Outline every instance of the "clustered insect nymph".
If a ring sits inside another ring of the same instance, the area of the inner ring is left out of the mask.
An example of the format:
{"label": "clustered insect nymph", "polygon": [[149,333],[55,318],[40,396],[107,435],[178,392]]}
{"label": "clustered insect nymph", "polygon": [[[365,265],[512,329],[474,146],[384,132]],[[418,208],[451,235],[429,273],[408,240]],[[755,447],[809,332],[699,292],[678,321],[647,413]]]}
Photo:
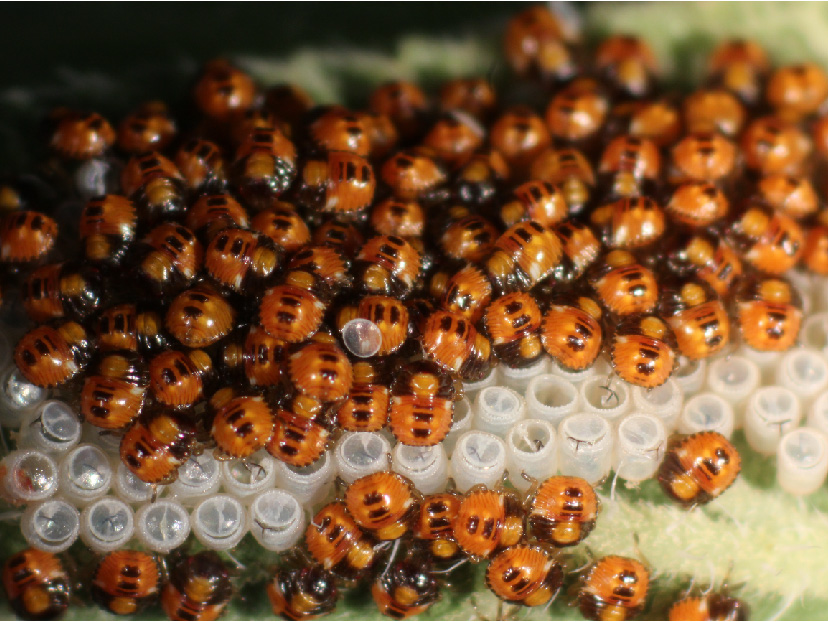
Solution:
{"label": "clustered insect nymph", "polygon": [[[346,434],[366,434],[422,452],[449,444],[466,384],[489,378],[493,366],[522,371],[550,357],[564,372],[581,373],[605,359],[615,377],[604,388],[623,381],[650,391],[667,383],[681,364],[728,353],[736,344],[761,352],[782,352],[795,344],[804,318],[800,292],[784,275],[795,266],[828,276],[828,217],[820,175],[828,163],[828,75],[813,63],[773,68],[757,43],[725,41],[712,53],[704,83],[683,97],[661,88],[656,57],[642,39],[618,35],[589,51],[544,7],[517,14],[505,29],[505,57],[513,71],[503,92],[480,77],[449,79],[435,95],[405,80],[378,86],[363,109],[317,105],[296,85],[264,87],[226,59],[208,62],[194,84],[192,114],[177,118],[162,101],[142,102],[115,128],[99,114],[60,108],[49,116],[48,166],[0,184],[0,286],[8,313],[25,313],[30,323],[12,351],[21,381],[50,392],[78,412],[92,444],[116,437],[125,475],[152,490],[151,505],[192,464],[208,479],[200,458],[243,466],[251,482],[271,476],[266,461],[289,473],[312,474],[332,462],[330,447]],[[283,551],[265,589],[275,615],[304,620],[333,612],[344,590],[366,583],[381,613],[397,619],[424,613],[448,587],[447,577],[467,563],[486,564],[485,583],[499,599],[514,606],[547,606],[568,582],[578,581],[576,605],[588,620],[629,620],[645,609],[652,571],[645,560],[609,555],[576,572],[566,551],[590,535],[602,505],[590,481],[570,473],[532,479],[523,491],[501,484],[421,490],[380,455],[374,472],[341,481],[336,494],[300,503],[313,518]],[[92,549],[101,555],[85,589],[104,610],[126,616],[158,601],[170,619],[216,620],[239,588],[228,559],[215,552]],[[690,508],[716,498],[740,474],[740,453],[721,433],[705,431],[671,438],[655,475],[668,496]],[[54,619],[67,611],[75,579],[56,551],[31,548],[10,557],[2,575],[13,610],[24,619]],[[681,598],[669,612],[671,619],[742,619],[747,605],[723,592]],[[13,488],[26,472],[7,474],[8,459],[0,469],[0,496],[20,506],[29,500]],[[248,523],[261,543],[281,530],[257,517]],[[83,205],[70,219],[56,208],[69,199]],[[255,491],[239,499],[250,513]],[[106,173],[93,179],[87,173],[93,165]],[[190,504],[216,495],[216,486]]]}

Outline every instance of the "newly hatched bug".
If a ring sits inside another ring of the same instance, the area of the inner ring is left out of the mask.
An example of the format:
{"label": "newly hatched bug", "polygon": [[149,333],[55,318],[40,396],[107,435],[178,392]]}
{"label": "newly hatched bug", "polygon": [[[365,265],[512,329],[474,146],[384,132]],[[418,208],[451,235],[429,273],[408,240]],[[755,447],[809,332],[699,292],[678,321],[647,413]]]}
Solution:
{"label": "newly hatched bug", "polygon": [[756,189],[759,196],[764,203],[790,217],[797,220],[801,220],[817,212],[820,206],[819,197],[810,179],[805,176],[793,176],[781,174],[764,175],[757,183]]}
{"label": "newly hatched bug", "polygon": [[177,132],[176,124],[164,102],[156,100],[145,102],[129,113],[120,123],[117,130],[117,147],[122,151],[128,154],[134,154],[152,150],[163,151],[175,137]]}
{"label": "newly hatched bug", "polygon": [[401,475],[388,471],[381,471],[361,477],[349,485],[345,493],[345,503],[350,514],[360,528],[381,541],[390,540],[397,540],[410,531],[418,513],[420,496],[411,481]]}
{"label": "newly hatched bug", "polygon": [[500,209],[500,217],[506,227],[510,227],[520,221],[531,220],[546,226],[554,225],[567,217],[569,209],[562,189],[546,181],[531,180],[514,188]]}
{"label": "newly hatched bug", "polygon": [[727,234],[742,258],[760,271],[770,274],[779,275],[794,267],[799,260],[804,249],[804,234],[802,229],[794,219],[784,214],[757,203],[749,203],[731,223],[727,229]]}
{"label": "newly hatched bug", "polygon": [[275,615],[292,620],[310,620],[334,611],[339,597],[339,592],[334,574],[317,565],[309,567],[279,568],[266,587],[267,595]]}
{"label": "newly hatched bug", "polygon": [[96,268],[72,263],[49,264],[36,269],[30,273],[24,281],[22,294],[24,308],[31,319],[37,323],[41,323],[65,317],[70,317],[81,320],[95,312],[101,307],[105,299],[104,278]]}
{"label": "newly hatched bug", "polygon": [[256,86],[251,77],[233,65],[228,60],[219,58],[206,63],[193,91],[196,105],[205,116],[219,122],[227,121],[234,115],[247,109],[252,106],[256,93]]}
{"label": "newly hatched bug", "polygon": [[439,101],[440,109],[444,111],[459,110],[472,116],[481,122],[487,121],[494,109],[497,101],[497,93],[489,80],[481,77],[473,77],[471,78],[457,78],[448,80],[443,83],[440,90]]}
{"label": "newly hatched bug", "polygon": [[558,265],[554,270],[552,275],[555,281],[561,283],[570,283],[580,278],[598,258],[601,252],[602,246],[589,226],[574,219],[569,219],[552,226],[553,230],[562,243],[562,255]]}
{"label": "newly hatched bug", "polygon": [[619,34],[610,36],[603,41],[595,52],[595,67],[615,88],[622,98],[639,98],[646,97],[655,89],[657,82],[658,65],[656,57],[653,51],[647,43],[638,37],[630,35]]}
{"label": "newly hatched bug", "polygon": [[468,214],[456,219],[452,218],[446,226],[439,240],[440,248],[447,257],[454,259],[476,262],[482,260],[492,249],[501,232],[489,221],[480,215]]}
{"label": "newly hatched bug", "polygon": [[737,167],[738,148],[734,143],[721,134],[712,132],[697,132],[686,135],[671,148],[671,168],[669,175],[671,183],[678,184],[690,181],[698,181],[716,183],[720,183],[728,179]]}
{"label": "newly hatched bug", "polygon": [[204,622],[216,620],[220,617],[230,600],[233,590],[228,570],[216,553],[212,551],[204,551],[194,555],[185,557],[176,563],[171,570],[169,582],[163,587],[161,595],[161,605],[170,620],[184,620],[192,622]]}
{"label": "newly hatched bug", "polygon": [[446,370],[459,374],[463,379],[474,380],[482,378],[491,366],[491,342],[473,326],[472,322],[459,314],[443,311],[435,311],[426,321],[421,338],[421,344],[426,355]]}
{"label": "newly hatched bug", "polygon": [[174,163],[156,151],[146,151],[131,157],[121,172],[121,188],[124,194],[134,202],[140,215],[151,222],[181,217],[186,208],[185,185],[184,178]]}
{"label": "newly hatched bug", "polygon": [[599,166],[599,173],[605,182],[610,197],[617,198],[635,196],[650,190],[659,177],[661,170],[661,157],[656,144],[645,138],[629,135],[621,135],[611,140],[603,150]]}
{"label": "newly hatched bug", "polygon": [[740,282],[734,294],[734,305],[732,315],[736,318],[742,338],[751,347],[760,351],[784,351],[790,348],[796,340],[803,318],[802,303],[797,290],[787,281],[780,277],[750,277]]}
{"label": "newly hatched bug", "polygon": [[307,224],[292,204],[276,201],[273,206],[255,214],[251,220],[251,228],[267,236],[275,243],[289,253],[297,250],[310,242],[310,231]]}
{"label": "newly hatched bug", "polygon": [[210,356],[202,350],[193,350],[186,352],[167,348],[149,360],[149,381],[152,394],[156,401],[168,407],[179,409],[186,409],[202,399],[205,394],[205,386],[212,376],[213,366]]}
{"label": "newly hatched bug", "polygon": [[439,583],[432,570],[430,561],[425,557],[415,553],[391,565],[389,569],[378,576],[372,584],[371,593],[380,613],[394,619],[404,619],[424,613],[436,602],[439,596]]}
{"label": "newly hatched bug", "polygon": [[538,544],[519,544],[505,549],[494,555],[486,569],[486,585],[496,596],[507,603],[523,605],[529,607],[545,606],[556,596],[563,584],[563,571],[561,565],[547,548]]}
{"label": "newly hatched bug", "polygon": [[86,376],[80,395],[80,413],[86,421],[100,428],[114,430],[125,428],[141,414],[148,386],[148,375],[144,361],[141,357],[130,351],[114,351],[102,354],[92,372]]}
{"label": "newly hatched bug", "polygon": [[139,244],[139,259],[136,269],[138,273],[150,286],[154,292],[165,295],[182,290],[193,282],[203,263],[203,250],[201,244],[191,230],[179,224],[170,222],[157,225]]}
{"label": "newly hatched bug", "polygon": [[371,140],[366,119],[341,106],[334,105],[324,108],[311,114],[318,115],[308,125],[307,132],[315,147],[324,152],[348,152],[364,158],[369,156],[371,147]]}
{"label": "newly hatched bug", "polygon": [[685,98],[683,104],[683,116],[687,132],[719,132],[726,136],[731,137],[737,136],[745,123],[746,115],[745,107],[733,93],[721,88],[697,90]]}
{"label": "newly hatched bug", "polygon": [[524,515],[522,505],[514,492],[506,490],[490,490],[481,484],[470,489],[462,498],[454,524],[454,537],[464,553],[479,560],[490,558],[497,550],[516,545],[524,534]]}
{"label": "newly hatched bug", "polygon": [[73,378],[86,367],[91,353],[92,342],[83,326],[75,322],[69,321],[54,326],[42,325],[29,331],[19,341],[14,351],[15,363],[27,380],[40,387],[54,387],[65,383]]}
{"label": "newly hatched bug", "polygon": [[424,496],[420,504],[419,516],[416,522],[413,532],[414,538],[424,544],[431,558],[437,563],[448,563],[463,555],[454,537],[454,528],[460,505],[461,495],[455,491],[447,491]]}
{"label": "newly hatched bug", "polygon": [[578,593],[578,602],[581,613],[587,620],[629,620],[635,617],[642,609],[649,589],[650,579],[649,571],[640,561],[625,557],[610,555],[595,561],[585,572],[583,581]]}
{"label": "newly hatched bug", "polygon": [[120,550],[107,554],[97,565],[91,585],[92,598],[102,607],[116,615],[130,615],[142,610],[156,599],[159,593],[160,575],[158,564],[152,556],[144,552],[129,550]]}
{"label": "newly hatched bug", "polygon": [[168,338],[163,331],[163,322],[161,317],[156,311],[140,309],[135,304],[118,304],[103,310],[99,315],[97,321],[97,344],[99,350],[126,350],[148,352],[155,351],[165,348],[169,345]]}
{"label": "newly hatched bug", "polygon": [[247,229],[250,224],[247,211],[231,193],[218,191],[200,194],[192,203],[186,214],[185,223],[188,229],[195,233],[200,241],[208,244],[218,232],[230,228],[238,228]]}
{"label": "newly hatched bug", "polygon": [[666,228],[666,221],[663,209],[654,199],[644,196],[626,197],[596,208],[590,215],[590,222],[598,233],[603,243],[610,248],[634,249],[650,246],[660,239]]}
{"label": "newly hatched bug", "polygon": [[31,548],[15,554],[8,558],[3,566],[2,581],[9,602],[16,615],[25,620],[49,620],[61,618],[69,606],[71,590],[71,582],[61,562],[54,554]]}
{"label": "newly hatched bug", "polygon": [[179,294],[170,302],[165,319],[165,325],[172,336],[185,346],[192,348],[200,348],[212,345],[228,334],[234,326],[236,311],[225,298],[209,285],[202,283]]}
{"label": "newly hatched bug", "polygon": [[662,385],[670,376],[678,365],[678,358],[676,338],[670,326],[658,316],[644,314],[628,316],[617,325],[609,345],[609,350],[613,367],[618,375],[629,383],[648,388],[652,388]]}
{"label": "newly hatched bug", "polygon": [[743,272],[742,262],[736,251],[725,239],[702,233],[685,235],[681,233],[664,242],[668,250],[664,258],[666,266],[681,277],[695,275],[710,284],[720,297],[728,296],[734,284]]}
{"label": "newly hatched bug", "polygon": [[658,480],[667,495],[686,507],[690,507],[707,503],[720,495],[733,484],[741,469],[741,458],[737,449],[721,434],[710,430],[687,436],[677,436],[671,439],[663,461],[660,466],[657,475]]}
{"label": "newly hatched bug", "polygon": [[591,163],[581,151],[573,148],[556,149],[548,148],[537,154],[532,163],[530,173],[532,179],[544,180],[561,187],[571,215],[577,215],[582,213],[593,194],[596,183],[596,177]]}
{"label": "newly hatched bug", "polygon": [[705,227],[723,219],[728,213],[730,206],[727,196],[717,185],[708,182],[690,181],[680,185],[676,188],[665,206],[666,213],[676,222],[692,227]]}
{"label": "newly hatched bug", "polygon": [[116,141],[116,133],[109,122],[101,114],[69,110],[65,108],[59,108],[50,113],[49,122],[55,126],[49,141],[49,147],[56,155],[67,160],[86,160],[104,155]]}
{"label": "newly hatched bug", "polygon": [[486,133],[484,127],[479,124],[477,120],[464,112],[455,110],[442,114],[433,124],[423,140],[423,145],[433,150],[437,159],[443,163],[450,169],[455,170],[466,164],[483,143]]}
{"label": "newly hatched bug", "polygon": [[370,361],[360,361],[353,363],[354,381],[351,389],[346,399],[335,410],[336,422],[339,427],[347,431],[359,431],[372,432],[380,430],[387,425],[390,405],[390,393],[384,365]]}
{"label": "newly hatched bug", "polygon": [[45,258],[55,245],[58,233],[58,225],[52,218],[38,212],[26,210],[13,212],[3,215],[0,221],[0,262],[26,264]]}
{"label": "newly hatched bug", "polygon": [[348,578],[357,578],[367,572],[376,560],[375,542],[364,534],[350,515],[344,502],[334,501],[325,506],[314,516],[305,533],[305,543],[312,558],[326,570],[332,571],[335,575]]}
{"label": "newly hatched bug", "polygon": [[380,347],[376,354],[378,356],[386,356],[397,352],[404,344],[409,336],[409,316],[407,308],[402,302],[395,298],[384,296],[367,296],[359,302],[356,317],[367,319],[374,323],[379,329],[382,335],[382,339]]}
{"label": "newly hatched bug", "polygon": [[120,444],[120,456],[122,461],[133,474],[148,484],[170,484],[177,478],[178,467],[188,460],[196,444],[196,432],[194,424],[188,418],[169,412],[162,412],[137,421],[125,432]]}
{"label": "newly hatched bug", "polygon": [[79,234],[83,244],[86,259],[96,264],[119,264],[136,235],[138,216],[134,203],[124,196],[109,194],[90,199],[84,207],[80,217]]}
{"label": "newly hatched bug", "polygon": [[232,398],[220,406],[214,417],[210,434],[217,446],[218,452],[222,457],[247,458],[266,445],[272,435],[274,427],[273,414],[263,398],[257,395],[241,395]]}
{"label": "newly hatched bug", "polygon": [[735,94],[748,106],[755,106],[762,94],[762,87],[766,76],[770,68],[770,63],[766,53],[755,41],[740,39],[731,39],[723,42],[715,48],[708,62],[708,74],[710,82]]}
{"label": "newly hatched bug", "polygon": [[352,270],[358,289],[374,294],[403,297],[412,291],[419,276],[422,264],[420,253],[407,240],[395,235],[380,235],[369,239],[356,257]]}
{"label": "newly hatched bug", "polygon": [[498,238],[491,253],[483,262],[483,266],[496,291],[500,293],[508,293],[514,291],[527,291],[554,272],[560,264],[563,252],[561,241],[552,229],[533,221],[519,222],[508,229]]}
{"label": "newly hatched bug", "polygon": [[658,297],[658,286],[654,273],[641,264],[632,253],[624,250],[611,250],[598,262],[589,278],[589,282],[609,311],[618,315],[626,315],[651,311],[655,308]]}
{"label": "newly hatched bug", "polygon": [[249,134],[237,149],[231,168],[232,172],[231,177],[235,187],[243,199],[256,211],[269,208],[274,201],[290,187],[297,174],[297,154],[295,146],[280,130],[271,127],[258,129]]}
{"label": "newly hatched bug", "polygon": [[211,279],[221,287],[228,288],[234,292],[241,293],[248,288],[267,281],[275,273],[280,263],[280,254],[276,246],[268,237],[239,228],[229,228],[216,232],[205,251],[204,258],[204,269]]}
{"label": "newly hatched bug", "polygon": [[351,284],[352,280],[348,272],[349,263],[337,249],[330,245],[305,245],[297,250],[288,262],[284,276],[284,283],[306,289],[326,299],[332,298],[345,287]]}
{"label": "newly hatched bug", "polygon": [[554,141],[564,145],[586,145],[598,134],[604,125],[610,106],[608,94],[598,81],[585,77],[575,79],[554,95],[546,109],[545,115],[547,126]]}
{"label": "newly hatched bug", "polygon": [[507,26],[503,47],[505,57],[512,69],[520,76],[537,76],[544,80],[565,80],[572,76],[578,69],[574,56],[569,47],[571,37],[561,21],[544,6],[535,6],[527,9],[512,18]]}
{"label": "newly hatched bug", "polygon": [[503,111],[490,127],[489,132],[489,140],[493,148],[500,152],[507,164],[513,180],[525,178],[533,161],[551,142],[549,131],[542,118],[529,107],[520,105],[511,107]]}
{"label": "newly hatched bug", "polygon": [[398,235],[402,237],[418,237],[422,235],[425,227],[425,214],[419,202],[415,201],[404,201],[391,197],[375,203],[371,209],[369,221],[372,228],[378,233],[384,235]]}
{"label": "newly hatched bug", "polygon": [[600,502],[592,486],[581,478],[561,475],[551,477],[534,485],[528,495],[527,506],[527,535],[543,542],[559,547],[573,546],[588,536],[595,526],[600,506]]}
{"label": "newly hatched bug", "polygon": [[820,66],[811,62],[807,62],[779,67],[770,75],[766,88],[765,97],[770,106],[774,108],[777,115],[783,118],[796,121],[802,118],[817,112],[828,96],[828,76]]}
{"label": "newly hatched bug", "polygon": [[828,274],[828,218],[828,211],[823,210],[818,213],[813,224],[808,230],[806,235],[802,257],[802,262],[807,269],[817,274],[822,275]]}
{"label": "newly hatched bug", "polygon": [[681,116],[677,103],[668,95],[662,98],[639,100],[631,100],[617,104],[611,109],[606,125],[606,130],[611,136],[618,132],[648,139],[654,143],[660,148],[665,148],[677,140],[682,130]]}
{"label": "newly hatched bug", "polygon": [[326,306],[317,296],[306,290],[289,285],[278,285],[266,291],[260,304],[258,318],[263,328],[274,338],[290,343],[299,343],[309,338],[317,331],[321,324]]}
{"label": "newly hatched bug", "polygon": [[298,413],[280,409],[275,412],[273,432],[265,448],[270,455],[287,464],[296,467],[305,467],[316,461],[327,449],[331,433],[323,418],[319,416],[309,416],[305,413]]}
{"label": "newly hatched bug", "polygon": [[301,346],[287,360],[289,377],[293,385],[300,393],[322,402],[329,402],[339,400],[347,396],[353,383],[353,370],[349,359],[334,341],[318,334],[318,341],[312,341]]}
{"label": "newly hatched bug", "polygon": [[335,216],[328,218],[321,224],[315,228],[312,239],[314,244],[322,246],[328,246],[334,249],[344,258],[353,259],[364,244],[365,239],[356,223],[339,221]]}
{"label": "newly hatched bug", "polygon": [[[492,284],[482,269],[474,264],[467,264],[448,276],[441,298],[442,307],[447,311],[465,317],[471,321],[476,322],[481,319],[492,297]],[[435,285],[436,274],[432,279],[432,285]]]}
{"label": "newly hatched bug", "polygon": [[451,185],[453,197],[462,204],[481,207],[490,205],[504,188],[509,177],[508,165],[502,155],[496,149],[490,148],[475,153],[469,159],[456,173]]}
{"label": "newly hatched bug", "polygon": [[363,156],[344,151],[329,151],[326,157],[319,159],[312,159],[306,162],[301,173],[301,186],[297,194],[299,203],[311,210],[334,214],[339,218],[352,219],[359,218],[373,201],[376,184],[373,168],[368,160]]}
{"label": "newly hatched bug", "polygon": [[182,145],[176,153],[174,161],[185,181],[186,185],[191,192],[201,194],[207,192],[219,192],[226,187],[228,174],[227,167],[220,147],[213,142],[202,138],[193,138]]}
{"label": "newly hatched bug", "polygon": [[251,326],[245,337],[242,347],[242,361],[245,379],[254,387],[265,387],[279,385],[283,378],[282,361],[285,354],[285,343],[267,333],[261,326]]}
{"label": "newly hatched bug", "polygon": [[679,349],[683,355],[691,359],[699,359],[711,356],[719,352],[728,344],[730,337],[730,318],[723,303],[710,285],[698,279],[668,280],[663,281],[659,311],[660,315],[670,326],[674,332]]}
{"label": "newly hatched bug", "polygon": [[544,316],[541,331],[541,340],[545,351],[557,361],[563,368],[576,371],[590,367],[601,352],[603,337],[602,321],[603,315],[600,304],[592,298],[583,294],[573,293],[554,296]]}
{"label": "newly hatched bug", "polygon": [[524,367],[533,365],[543,353],[540,333],[542,316],[536,300],[529,294],[524,292],[517,292],[494,299],[488,306],[483,318],[484,331],[488,334],[495,354],[499,360],[509,367]]}
{"label": "newly hatched bug", "polygon": [[373,91],[369,98],[369,108],[371,112],[389,118],[404,141],[409,142],[422,132],[424,123],[430,104],[426,95],[416,84],[406,81],[395,81],[382,84]]}
{"label": "newly hatched bug", "polygon": [[396,371],[390,388],[391,398],[389,410],[389,428],[398,441],[406,445],[419,446],[432,446],[442,441],[451,429],[456,391],[452,378],[435,363],[426,361],[414,361],[404,365]]}
{"label": "newly hatched bug", "polygon": [[382,181],[391,191],[394,196],[401,200],[410,200],[427,199],[433,191],[446,182],[447,175],[431,155],[431,150],[421,150],[411,149],[397,152],[386,160],[379,171],[379,176]]}
{"label": "newly hatched bug", "polygon": [[805,172],[804,167],[812,150],[812,144],[808,135],[793,123],[789,123],[776,116],[767,116],[754,119],[742,133],[740,144],[742,157],[747,168],[761,175],[784,174],[797,175]]}
{"label": "newly hatched bug", "polygon": [[682,621],[741,621],[749,619],[750,610],[747,604],[741,600],[723,593],[714,592],[699,596],[687,596],[675,602],[670,608],[668,614],[668,620],[677,622]]}

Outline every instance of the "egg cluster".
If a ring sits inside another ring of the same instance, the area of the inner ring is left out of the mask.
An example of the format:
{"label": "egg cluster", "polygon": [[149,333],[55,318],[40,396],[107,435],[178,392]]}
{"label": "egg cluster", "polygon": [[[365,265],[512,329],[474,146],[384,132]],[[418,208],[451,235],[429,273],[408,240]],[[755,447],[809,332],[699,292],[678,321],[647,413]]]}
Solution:
{"label": "egg cluster", "polygon": [[[332,612],[343,588],[367,580],[380,611],[396,619],[422,613],[437,599],[447,576],[467,563],[486,562],[486,584],[503,602],[544,607],[559,593],[569,573],[578,575],[578,606],[587,619],[630,619],[645,607],[651,572],[643,560],[608,555],[576,573],[564,551],[589,535],[601,506],[593,487],[613,476],[633,483],[656,477],[668,497],[689,508],[711,501],[736,480],[742,459],[728,438],[740,426],[755,451],[777,455],[779,484],[797,495],[821,487],[828,470],[828,322],[828,218],[821,179],[828,163],[828,75],[812,63],[773,69],[756,43],[727,41],[713,52],[705,84],[682,98],[661,89],[655,56],[639,38],[612,35],[591,52],[549,10],[533,7],[507,25],[504,54],[514,73],[499,93],[486,78],[451,79],[434,98],[409,81],[384,84],[371,93],[366,110],[317,105],[295,85],[263,87],[225,59],[208,62],[193,86],[193,108],[175,116],[163,102],[144,102],[115,127],[99,114],[57,109],[47,118],[48,156],[39,170],[9,178],[0,185],[3,316],[0,424],[15,431],[16,448],[0,462],[0,498],[25,509],[18,520],[29,549],[8,559],[2,578],[13,607],[23,618],[57,617],[67,608],[71,581],[57,557],[79,539],[102,557],[89,587],[96,602],[115,614],[129,614],[158,599],[171,619],[216,619],[234,593],[225,560],[247,533],[283,561],[266,588],[275,613],[297,620]],[[677,602],[674,615],[746,616],[740,600],[713,593]],[[180,552],[192,533],[205,553]]]}

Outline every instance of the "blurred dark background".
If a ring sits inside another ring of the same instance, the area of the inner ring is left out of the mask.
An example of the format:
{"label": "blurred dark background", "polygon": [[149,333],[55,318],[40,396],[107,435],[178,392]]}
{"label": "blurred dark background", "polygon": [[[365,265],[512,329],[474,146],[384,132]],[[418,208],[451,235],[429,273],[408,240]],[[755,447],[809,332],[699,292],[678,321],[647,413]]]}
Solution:
{"label": "blurred dark background", "polygon": [[279,58],[303,49],[366,49],[392,55],[401,36],[415,34],[456,38],[473,35],[498,46],[508,19],[530,3],[322,2],[283,3],[279,2],[151,3],[10,3],[3,4],[0,22],[4,25],[0,48],[0,171],[30,166],[32,162],[32,141],[37,133],[38,124],[53,107],[60,105],[98,111],[115,121],[142,100],[161,98],[174,105],[184,101],[200,64],[214,57],[250,55]]}
{"label": "blurred dark background", "polygon": [[481,31],[493,35],[499,32],[508,18],[529,3],[493,2],[489,3],[359,2],[244,3],[240,2],[210,3],[4,3],[2,15],[6,33],[0,40],[0,84],[7,86],[39,83],[60,65],[82,70],[118,71],[124,64],[164,63],[184,56],[202,61],[217,55],[247,53],[279,56],[302,47],[332,47],[351,45],[391,51],[400,34],[422,32],[434,35],[455,35]]}

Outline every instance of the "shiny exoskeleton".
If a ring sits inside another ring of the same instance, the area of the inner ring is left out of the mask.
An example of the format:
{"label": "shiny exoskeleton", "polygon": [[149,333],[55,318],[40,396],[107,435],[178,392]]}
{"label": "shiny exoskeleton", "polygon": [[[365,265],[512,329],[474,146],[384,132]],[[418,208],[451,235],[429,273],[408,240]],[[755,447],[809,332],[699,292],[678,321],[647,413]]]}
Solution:
{"label": "shiny exoskeleton", "polygon": [[31,548],[12,555],[5,562],[2,575],[3,585],[8,601],[16,614],[23,620],[51,620],[61,618],[69,606],[71,590],[71,582],[61,562],[54,554]]}
{"label": "shiny exoskeleton", "polygon": [[275,615],[291,620],[310,620],[322,615],[329,614],[335,609],[339,596],[335,575],[319,566],[310,567],[282,568],[277,571],[266,587],[267,595]]}
{"label": "shiny exoskeleton", "polygon": [[412,482],[403,476],[389,471],[382,471],[361,477],[349,485],[345,493],[345,500],[348,511],[360,528],[380,540],[396,540],[410,531],[418,511],[419,497]]}
{"label": "shiny exoskeleton", "polygon": [[394,619],[403,619],[426,612],[438,599],[440,585],[436,577],[431,571],[431,566],[427,559],[414,555],[395,563],[386,572],[378,576],[372,585],[371,593],[380,613]]}
{"label": "shiny exoskeleton", "polygon": [[72,321],[68,321],[57,325],[42,325],[29,331],[19,341],[14,351],[14,360],[23,375],[35,385],[46,388],[61,385],[73,378],[87,366],[91,352],[92,342],[87,332],[82,325]]}
{"label": "shiny exoskeleton", "polygon": [[671,440],[657,474],[658,480],[667,495],[686,507],[705,504],[717,497],[733,484],[741,469],[741,458],[737,449],[723,436],[717,432],[707,431],[687,436],[676,436]]}
{"label": "shiny exoskeleton", "polygon": [[497,597],[509,603],[533,607],[546,605],[556,596],[563,583],[563,571],[561,565],[552,554],[542,546],[518,544],[500,551],[491,559],[486,572],[486,584]]}
{"label": "shiny exoskeleton", "polygon": [[591,485],[581,478],[568,476],[553,476],[535,485],[531,490],[527,506],[527,529],[530,536],[558,547],[573,546],[586,538],[595,526],[600,507],[600,503]]}
{"label": "shiny exoskeleton", "polygon": [[130,615],[140,611],[157,599],[160,588],[160,572],[156,560],[150,555],[144,552],[128,550],[120,550],[108,554],[102,559],[95,570],[91,586],[92,597],[99,605],[115,615]]}
{"label": "shiny exoskeleton", "polygon": [[427,361],[415,361],[405,365],[395,373],[390,389],[391,398],[389,410],[389,428],[398,441],[406,445],[419,446],[432,446],[442,441],[451,429],[454,407],[454,400],[456,392],[452,378],[437,365]]}
{"label": "shiny exoskeleton", "polygon": [[144,406],[149,380],[145,363],[141,357],[130,351],[113,351],[102,355],[90,374],[86,376],[80,395],[80,412],[88,423],[104,429],[117,430],[125,427],[134,421],[141,413]]}
{"label": "shiny exoskeleton", "polygon": [[176,480],[178,467],[188,459],[196,445],[196,431],[193,423],[185,417],[170,413],[159,413],[143,420],[139,419],[125,432],[120,444],[120,456],[122,461],[133,474],[148,484],[169,484]]}
{"label": "shiny exoskeleton", "polygon": [[193,622],[208,622],[219,618],[230,600],[233,590],[228,570],[216,553],[212,551],[205,551],[182,559],[172,567],[169,581],[161,591],[161,605],[170,620],[185,620]]}
{"label": "shiny exoskeleton", "polygon": [[583,581],[578,593],[578,604],[582,615],[589,620],[631,620],[642,610],[649,589],[650,579],[649,572],[641,562],[629,558],[611,555],[597,560],[585,572]]}

